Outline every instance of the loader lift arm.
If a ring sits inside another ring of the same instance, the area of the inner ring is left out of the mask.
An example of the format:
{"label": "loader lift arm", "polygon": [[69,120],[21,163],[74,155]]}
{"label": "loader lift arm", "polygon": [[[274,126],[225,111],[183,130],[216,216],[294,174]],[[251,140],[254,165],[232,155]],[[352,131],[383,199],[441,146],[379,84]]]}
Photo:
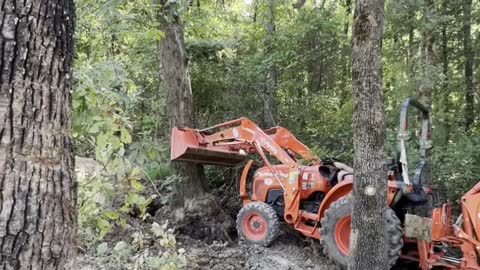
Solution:
{"label": "loader lift arm", "polygon": [[308,161],[312,161],[318,164],[322,161],[305,145],[296,138],[293,134],[283,127],[278,126],[263,131],[272,138],[277,144],[283,148],[288,150],[298,155],[304,159]]}

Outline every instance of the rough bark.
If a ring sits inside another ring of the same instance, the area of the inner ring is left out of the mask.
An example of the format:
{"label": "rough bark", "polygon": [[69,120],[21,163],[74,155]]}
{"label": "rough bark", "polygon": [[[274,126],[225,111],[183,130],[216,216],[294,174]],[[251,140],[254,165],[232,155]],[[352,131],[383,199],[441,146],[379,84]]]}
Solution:
{"label": "rough bark", "polygon": [[435,40],[434,36],[433,25],[432,27],[433,22],[434,10],[435,9],[433,0],[426,0],[424,10],[424,26],[422,30],[422,46],[423,70],[421,83],[419,87],[419,102],[425,106],[425,107],[430,108],[432,103],[432,96],[434,85],[434,78],[435,54],[433,49]]}
{"label": "rough bark", "polygon": [[474,98],[473,75],[473,64],[474,54],[472,49],[471,24],[472,0],[463,0],[463,10],[464,14],[463,29],[464,54],[465,62],[464,66],[465,84],[465,131],[469,131],[474,121],[475,117]]}
{"label": "rough bark", "polygon": [[412,12],[408,17],[409,26],[408,43],[407,65],[407,72],[408,78],[412,83],[414,80],[414,75],[415,77],[414,68],[414,62],[415,48],[414,44],[415,40],[415,30],[414,17],[414,13]]}
{"label": "rough bark", "polygon": [[352,0],[345,0],[346,15],[348,19],[346,21],[344,25],[344,33],[347,37],[348,35],[350,26],[349,24],[349,20],[351,15],[352,7]]}
{"label": "rough bark", "polygon": [[275,48],[275,41],[274,43],[276,29],[275,20],[275,0],[270,0],[268,3],[269,22],[266,25],[266,30],[267,36],[265,41],[266,51],[269,56],[268,70],[266,79],[265,92],[263,96],[263,126],[266,128],[276,126],[276,97],[277,75],[277,69],[274,62],[273,56]]}
{"label": "rough bark", "polygon": [[[161,41],[159,45],[161,72],[164,90],[166,92],[167,112],[170,130],[174,127],[195,127],[195,122],[192,91],[189,70],[189,60],[186,54],[184,36],[184,27],[179,16],[174,15],[174,9],[178,8],[178,4],[174,3],[164,6],[167,1],[161,0],[160,3],[162,7],[159,14],[160,29],[164,32],[165,36]],[[176,188],[176,200],[173,204],[183,204],[185,198],[191,198],[203,195],[206,187],[204,183],[203,167],[192,163],[182,162],[172,162],[171,166],[173,174],[180,175],[183,179]]]}
{"label": "rough bark", "polygon": [[[348,85],[348,79],[351,73],[351,60],[347,53],[350,49],[348,44],[346,42],[343,46],[343,51],[344,51],[342,59],[342,76],[343,80],[340,80],[340,92],[339,109],[348,101],[348,97],[351,96],[351,89]],[[352,0],[345,0],[344,4],[345,6],[345,14],[348,19],[346,21],[344,25],[343,33],[344,33],[346,39],[348,39],[348,35],[350,30],[350,24],[349,22],[352,15]]]}
{"label": "rough bark", "polygon": [[[447,143],[450,138],[450,131],[451,127],[450,124],[450,120],[448,116],[450,112],[450,106],[451,106],[450,102],[449,75],[449,64],[448,39],[447,30],[448,22],[443,22],[442,27],[441,35],[442,41],[441,47],[442,53],[442,72],[443,76],[442,95],[442,104],[444,115],[445,115],[444,120],[444,127],[445,133],[444,142]],[[442,6],[442,10],[443,16],[448,16],[448,0],[443,0]]]}
{"label": "rough bark", "polygon": [[70,0],[19,1],[7,0],[0,0],[0,209],[0,269],[70,269],[76,254],[76,202],[77,194],[74,173],[74,157],[71,133],[71,101],[74,21],[75,15],[74,3]]}
{"label": "rough bark", "polygon": [[384,0],[356,0],[352,37],[352,84],[354,107],[354,173],[355,177],[353,194],[355,199],[352,216],[352,225],[350,254],[352,254],[349,269],[358,270],[368,269],[373,270],[382,270],[387,269],[386,230],[386,176],[385,130],[384,101],[382,71],[382,43],[384,20]]}
{"label": "rough bark", "polygon": [[[418,101],[428,109],[430,110],[432,106],[433,93],[434,87],[434,79],[436,60],[434,49],[435,43],[435,19],[434,21],[435,11],[434,0],[425,0],[424,5],[423,16],[422,41],[422,77],[418,92]],[[430,184],[432,177],[432,169],[430,164],[424,168],[422,175],[422,179],[429,182],[423,182],[423,184]],[[426,157],[430,156],[431,149],[426,149]],[[422,118],[418,112],[418,119]]]}

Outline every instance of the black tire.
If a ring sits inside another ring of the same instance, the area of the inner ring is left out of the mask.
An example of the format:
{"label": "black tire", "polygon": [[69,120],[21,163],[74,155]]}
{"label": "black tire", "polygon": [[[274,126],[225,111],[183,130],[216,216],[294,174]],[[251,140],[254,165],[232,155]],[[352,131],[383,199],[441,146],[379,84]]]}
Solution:
{"label": "black tire", "polygon": [[[250,242],[264,246],[269,246],[280,234],[280,225],[279,220],[275,211],[270,205],[262,202],[251,202],[243,207],[239,212],[237,216],[237,229],[239,238]],[[251,224],[256,225],[255,220],[252,221],[252,217],[258,220],[260,224],[258,230],[263,232],[253,236],[252,233],[257,233],[253,230],[258,229],[248,225]]]}
{"label": "black tire", "polygon": [[[335,239],[335,228],[337,223],[343,218],[351,215],[353,204],[353,199],[350,195],[346,197],[342,198],[332,204],[325,212],[324,216],[321,220],[321,226],[320,230],[321,238],[321,243],[323,247],[324,254],[327,255],[330,260],[342,269],[348,268],[349,256],[341,252]],[[403,232],[400,221],[393,210],[391,208],[387,208],[387,228],[388,240],[387,247],[389,251],[388,254],[388,261],[389,269],[394,266],[400,255],[401,250],[403,246]]]}

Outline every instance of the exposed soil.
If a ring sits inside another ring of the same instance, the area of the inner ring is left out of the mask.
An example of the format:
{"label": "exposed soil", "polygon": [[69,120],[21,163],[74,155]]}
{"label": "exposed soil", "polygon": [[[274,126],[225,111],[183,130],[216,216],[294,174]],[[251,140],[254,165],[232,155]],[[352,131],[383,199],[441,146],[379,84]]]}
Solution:
{"label": "exposed soil", "polygon": [[[268,270],[272,269],[281,270],[320,270],[335,269],[320,252],[319,243],[309,242],[296,240],[291,237],[283,237],[267,248],[260,246],[242,242],[225,242],[223,243],[215,241],[210,245],[200,240],[196,240],[192,239],[187,236],[177,236],[179,241],[178,247],[185,249],[187,256],[187,265],[186,269],[198,270],[202,269],[223,270],[239,270],[243,269],[256,270]],[[128,269],[126,268],[118,268],[118,265],[103,262],[100,257],[89,254],[83,254],[78,257],[79,270],[109,270]]]}
{"label": "exposed soil", "polygon": [[283,237],[267,248],[243,242],[235,242],[232,244],[215,242],[211,245],[207,245],[201,242],[188,244],[191,248],[186,248],[189,261],[188,269],[237,270],[243,269],[258,270],[276,269],[277,270],[292,270],[296,269],[303,270],[311,269],[322,270],[333,269],[332,266],[320,252],[319,243],[310,243],[297,241],[291,237]]}

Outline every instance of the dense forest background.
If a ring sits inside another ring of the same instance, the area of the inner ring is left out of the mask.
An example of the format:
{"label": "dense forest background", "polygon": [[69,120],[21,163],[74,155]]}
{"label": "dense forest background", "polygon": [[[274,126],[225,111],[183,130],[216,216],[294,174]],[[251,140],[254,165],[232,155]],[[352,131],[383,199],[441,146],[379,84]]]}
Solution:
{"label": "dense forest background", "polygon": [[[174,13],[184,21],[186,50],[192,86],[195,126],[199,128],[246,116],[265,127],[280,125],[287,128],[322,157],[334,157],[351,164],[353,155],[352,131],[351,62],[351,29],[353,0],[316,1],[258,0],[232,1],[227,0],[209,1],[191,0],[187,1],[167,1],[167,5],[175,5]],[[166,94],[161,80],[159,43],[165,35],[159,24],[159,16],[166,16],[149,0],[77,0],[77,8],[75,80],[73,96],[74,116],[74,134],[77,156],[94,158],[101,165],[95,177],[80,179],[79,200],[80,226],[91,243],[97,243],[123,222],[121,215],[135,205],[141,217],[148,218],[148,206],[160,190],[169,188],[178,179],[170,172],[169,151],[170,132],[167,111]],[[416,97],[432,107],[434,179],[438,189],[454,202],[477,181],[480,164],[480,108],[478,82],[480,78],[480,6],[478,1],[387,0],[383,52],[387,138],[389,156],[394,154],[400,104],[407,97]],[[234,176],[234,170],[207,168],[206,172],[212,188],[217,188]],[[116,199],[120,193],[126,196],[120,207]],[[412,154],[416,145],[412,140]]]}

